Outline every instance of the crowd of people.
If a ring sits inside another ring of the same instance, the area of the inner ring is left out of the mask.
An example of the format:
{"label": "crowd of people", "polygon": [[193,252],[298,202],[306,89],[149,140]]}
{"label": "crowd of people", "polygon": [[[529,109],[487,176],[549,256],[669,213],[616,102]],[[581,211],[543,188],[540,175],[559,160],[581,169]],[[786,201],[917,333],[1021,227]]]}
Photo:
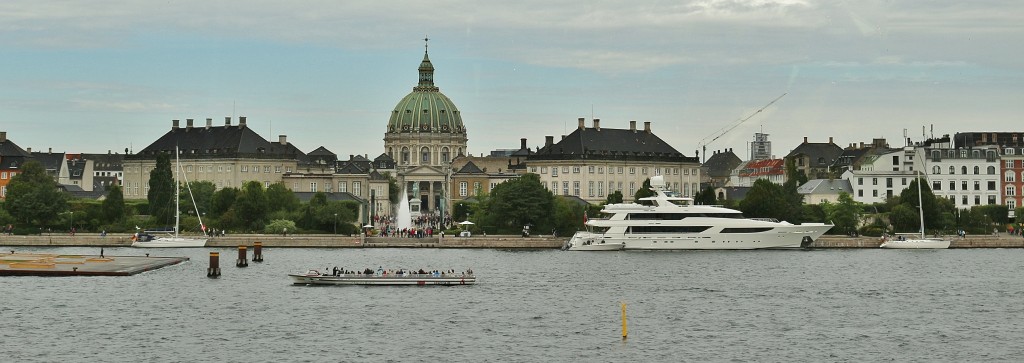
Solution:
{"label": "crowd of people", "polygon": [[373,216],[374,224],[379,236],[384,237],[417,238],[432,237],[437,233],[443,233],[445,226],[451,225],[451,217],[446,213],[443,217],[432,214],[424,214],[412,219],[412,225],[407,228],[398,228],[396,220],[393,216]]}
{"label": "crowd of people", "polygon": [[437,270],[427,271],[423,269],[416,270],[400,269],[383,269],[382,266],[375,270],[370,268],[366,268],[361,271],[357,271],[347,270],[343,267],[335,267],[331,268],[325,268],[323,275],[337,276],[356,275],[383,277],[423,277],[423,275],[427,275],[431,277],[471,276],[473,273],[472,269],[462,272],[457,272],[453,269],[443,271]]}

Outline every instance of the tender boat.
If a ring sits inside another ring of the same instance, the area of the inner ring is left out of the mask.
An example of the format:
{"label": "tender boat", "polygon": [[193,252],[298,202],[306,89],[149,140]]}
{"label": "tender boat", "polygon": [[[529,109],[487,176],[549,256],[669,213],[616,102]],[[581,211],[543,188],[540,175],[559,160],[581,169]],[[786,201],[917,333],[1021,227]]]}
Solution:
{"label": "tender boat", "polygon": [[616,251],[624,248],[624,244],[621,242],[608,242],[599,234],[587,232],[578,232],[566,243],[565,250],[576,251]]}
{"label": "tender boat", "polygon": [[606,219],[591,219],[585,224],[595,232],[579,231],[570,241],[592,241],[612,245],[621,244],[623,249],[681,250],[686,249],[748,249],[805,247],[830,229],[834,225],[819,223],[807,223],[796,225],[787,222],[768,219],[745,218],[740,211],[717,206],[693,205],[693,199],[681,197],[666,189],[663,176],[650,177],[650,184],[657,195],[640,199],[646,204],[626,203],[606,205],[602,212],[611,216]]}
{"label": "tender boat", "polygon": [[310,270],[303,274],[289,274],[294,284],[299,285],[414,285],[423,286],[430,285],[453,286],[475,284],[476,278],[472,270],[456,273],[416,273],[412,271],[406,271],[395,273],[387,273],[379,269],[372,273],[338,273],[334,274],[322,273],[316,270]]}

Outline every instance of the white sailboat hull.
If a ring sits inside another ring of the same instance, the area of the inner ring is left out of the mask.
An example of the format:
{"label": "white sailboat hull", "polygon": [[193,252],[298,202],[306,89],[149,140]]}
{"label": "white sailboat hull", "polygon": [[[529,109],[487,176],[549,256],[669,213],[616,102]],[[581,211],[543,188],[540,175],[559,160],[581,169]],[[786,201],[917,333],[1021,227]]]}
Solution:
{"label": "white sailboat hull", "polygon": [[907,240],[887,240],[880,245],[880,248],[893,249],[948,249],[951,243],[950,241],[934,239],[909,239]]}
{"label": "white sailboat hull", "polygon": [[132,247],[168,248],[179,247],[205,247],[207,239],[203,238],[166,237],[163,237],[144,242],[136,241],[132,243]]}

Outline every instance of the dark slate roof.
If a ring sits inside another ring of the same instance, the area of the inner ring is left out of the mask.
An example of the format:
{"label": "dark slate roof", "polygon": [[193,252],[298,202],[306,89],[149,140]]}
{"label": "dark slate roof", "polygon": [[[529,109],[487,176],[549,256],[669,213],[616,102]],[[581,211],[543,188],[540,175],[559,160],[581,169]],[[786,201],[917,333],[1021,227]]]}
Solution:
{"label": "dark slate roof", "polygon": [[707,176],[715,178],[729,177],[732,171],[742,163],[742,160],[730,150],[715,153],[712,156],[708,158],[702,166],[707,172]]}
{"label": "dark slate roof", "polygon": [[484,174],[484,172],[476,165],[471,161],[468,161],[460,170],[457,171],[458,174]]}
{"label": "dark slate roof", "polygon": [[115,153],[98,153],[94,154],[90,153],[83,153],[81,155],[83,159],[89,160],[93,160],[94,164],[92,168],[96,171],[123,171],[123,163],[124,155]]}
{"label": "dark slate roof", "polygon": [[0,141],[0,169],[11,169],[18,168],[28,160],[32,158],[32,154],[26,151],[9,139],[5,137],[4,141]]}
{"label": "dark slate roof", "polygon": [[55,176],[60,172],[62,163],[65,161],[65,153],[37,152],[32,152],[31,155],[37,161],[50,173]]}
{"label": "dark slate roof", "polygon": [[306,154],[309,156],[332,156],[336,157],[336,154],[330,151],[323,146],[321,146],[316,149]]}
{"label": "dark slate roof", "polygon": [[290,143],[270,142],[243,124],[230,126],[192,127],[174,127],[157,140],[136,154],[125,158],[152,159],[162,151],[173,155],[176,145],[181,151],[184,158],[215,158],[238,157],[269,159],[293,159],[305,162],[307,156]]}
{"label": "dark slate roof", "polygon": [[578,128],[572,133],[556,143],[546,145],[528,158],[528,160],[571,160],[586,159],[609,160],[650,160],[680,162],[700,162],[696,157],[686,157],[653,133],[641,130],[601,128],[599,132],[596,128]]}
{"label": "dark slate roof", "polygon": [[356,162],[346,162],[336,170],[336,174],[367,174],[371,170],[369,167]]}
{"label": "dark slate roof", "polygon": [[68,167],[70,179],[77,180],[81,180],[85,172],[85,168],[87,163],[85,160],[75,159],[65,161]]}
{"label": "dark slate roof", "polygon": [[394,159],[385,153],[383,153],[374,159],[373,162],[377,169],[395,169],[396,163]]}
{"label": "dark slate roof", "polygon": [[375,170],[374,170],[369,173],[369,179],[372,180],[388,180],[388,178],[384,176],[385,175],[379,173]]}
{"label": "dark slate roof", "polygon": [[732,186],[728,187],[723,187],[715,190],[717,195],[718,190],[724,190],[725,194],[725,199],[730,200],[742,200],[752,187],[739,187]]}
{"label": "dark slate roof", "polygon": [[814,143],[804,142],[799,145],[784,158],[789,159],[798,155],[806,155],[810,161],[810,167],[815,168],[825,168],[830,165],[841,156],[844,150],[832,142],[826,143]]}

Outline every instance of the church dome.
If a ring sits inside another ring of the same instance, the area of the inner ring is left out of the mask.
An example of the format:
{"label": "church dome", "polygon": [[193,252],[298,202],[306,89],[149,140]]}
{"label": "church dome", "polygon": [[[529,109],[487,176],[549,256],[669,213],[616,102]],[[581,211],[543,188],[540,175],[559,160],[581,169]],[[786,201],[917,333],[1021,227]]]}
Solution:
{"label": "church dome", "polygon": [[439,90],[433,83],[433,73],[434,69],[425,50],[423,61],[419,67],[419,84],[395,106],[391,114],[388,125],[387,133],[422,133],[445,134],[465,134],[466,130],[459,111],[452,101]]}

